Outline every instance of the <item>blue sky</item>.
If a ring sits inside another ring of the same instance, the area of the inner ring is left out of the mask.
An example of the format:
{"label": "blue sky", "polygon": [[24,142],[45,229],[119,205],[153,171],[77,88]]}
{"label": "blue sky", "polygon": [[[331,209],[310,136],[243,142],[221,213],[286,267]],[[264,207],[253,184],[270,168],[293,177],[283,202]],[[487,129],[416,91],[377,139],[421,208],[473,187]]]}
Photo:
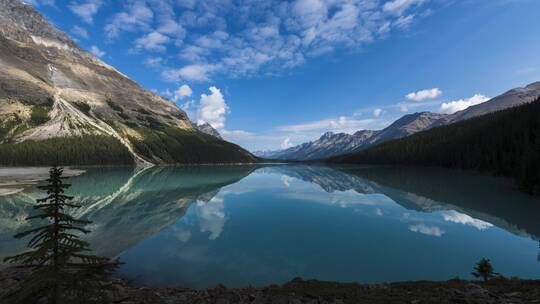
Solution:
{"label": "blue sky", "polygon": [[175,102],[186,111],[194,122],[208,121],[228,139],[251,150],[278,149],[318,138],[324,131],[351,132],[363,129],[381,129],[404,114],[425,111],[450,113],[484,101],[509,89],[540,80],[540,0],[292,0],[288,1],[226,0],[32,0],[33,4],[62,30],[70,34],[81,46],[115,67],[143,86]]}

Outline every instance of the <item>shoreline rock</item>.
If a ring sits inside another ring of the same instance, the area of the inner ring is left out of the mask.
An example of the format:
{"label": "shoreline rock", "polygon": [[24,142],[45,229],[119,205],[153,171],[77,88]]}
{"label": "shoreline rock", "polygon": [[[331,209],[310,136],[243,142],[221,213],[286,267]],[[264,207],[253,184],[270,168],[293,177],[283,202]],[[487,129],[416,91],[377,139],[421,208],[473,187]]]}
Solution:
{"label": "shoreline rock", "polygon": [[[136,304],[148,303],[153,304],[185,303],[204,304],[209,303],[224,304],[249,303],[264,304],[268,303],[287,304],[308,303],[312,304],[379,303],[408,303],[412,304],[429,303],[463,303],[470,304],[491,303],[495,304],[502,303],[540,303],[540,281],[513,279],[495,279],[487,282],[459,280],[457,279],[439,282],[429,281],[403,282],[371,284],[327,282],[296,278],[291,281],[280,286],[276,285],[260,288],[228,288],[220,284],[214,288],[199,290],[184,288],[158,288],[136,287],[121,279],[112,279],[111,283],[115,288],[115,292],[107,292],[107,299],[103,303]],[[17,268],[8,268],[0,271],[0,303],[14,303],[12,299],[20,281],[24,278],[25,270]]]}

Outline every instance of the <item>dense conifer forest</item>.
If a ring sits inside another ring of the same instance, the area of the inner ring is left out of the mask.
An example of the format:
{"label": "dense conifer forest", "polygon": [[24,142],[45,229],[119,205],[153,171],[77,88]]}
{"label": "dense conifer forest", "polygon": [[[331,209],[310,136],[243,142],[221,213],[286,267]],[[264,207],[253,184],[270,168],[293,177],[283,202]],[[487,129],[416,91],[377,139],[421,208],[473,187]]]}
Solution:
{"label": "dense conifer forest", "polygon": [[235,144],[223,141],[201,132],[186,130],[164,126],[160,126],[157,128],[138,128],[138,130],[143,136],[143,140],[131,137],[130,139],[136,150],[145,156],[156,156],[151,161],[159,163],[180,164],[222,163],[237,163],[256,162],[256,159],[250,154]]}
{"label": "dense conifer forest", "polygon": [[[0,144],[0,165],[7,166],[41,166],[64,165],[129,165],[134,164],[134,159],[125,146],[113,137],[101,135],[84,135],[86,136],[54,138],[40,141],[27,141],[20,143],[8,143]],[[256,162],[255,158],[238,146],[215,138],[200,132],[182,130],[169,127],[158,130],[147,128],[139,128],[144,139],[130,138],[136,151],[143,157],[156,164],[189,164],[212,163],[237,163]]]}
{"label": "dense conifer forest", "polygon": [[124,146],[116,139],[109,136],[95,135],[87,135],[80,137],[75,137],[53,138],[41,141],[27,141],[20,143],[8,143],[0,145],[0,165],[9,166],[78,165],[119,165],[134,164],[133,158],[125,146]]}
{"label": "dense conifer forest", "polygon": [[408,137],[383,143],[369,149],[329,159],[332,163],[378,164],[431,166],[471,170],[515,178],[522,190],[532,194],[540,194],[540,97],[535,102],[471,119],[454,124],[431,129]]}

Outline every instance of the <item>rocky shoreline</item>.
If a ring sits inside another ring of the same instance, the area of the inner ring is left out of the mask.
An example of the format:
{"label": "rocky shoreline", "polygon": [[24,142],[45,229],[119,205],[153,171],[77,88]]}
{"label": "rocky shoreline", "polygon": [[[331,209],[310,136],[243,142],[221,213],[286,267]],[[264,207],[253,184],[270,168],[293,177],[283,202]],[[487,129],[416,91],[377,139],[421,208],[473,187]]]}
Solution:
{"label": "rocky shoreline", "polygon": [[[266,304],[264,303],[293,304],[308,303],[312,304],[385,303],[408,303],[412,304],[431,303],[459,303],[470,304],[491,303],[495,304],[510,303],[516,304],[527,303],[540,303],[540,281],[513,279],[496,279],[486,282],[458,280],[460,279],[439,282],[425,281],[377,284],[342,283],[307,280],[297,278],[283,285],[273,285],[262,288],[230,288],[220,285],[210,289],[200,290],[181,288],[149,288],[132,286],[124,280],[116,279],[110,282],[115,287],[115,291],[108,293],[106,299],[102,303],[137,304],[180,304],[187,303],[200,304],[213,303],[218,304],[249,303]],[[15,303],[13,297],[24,274],[19,269],[13,268],[0,270],[0,303]]]}

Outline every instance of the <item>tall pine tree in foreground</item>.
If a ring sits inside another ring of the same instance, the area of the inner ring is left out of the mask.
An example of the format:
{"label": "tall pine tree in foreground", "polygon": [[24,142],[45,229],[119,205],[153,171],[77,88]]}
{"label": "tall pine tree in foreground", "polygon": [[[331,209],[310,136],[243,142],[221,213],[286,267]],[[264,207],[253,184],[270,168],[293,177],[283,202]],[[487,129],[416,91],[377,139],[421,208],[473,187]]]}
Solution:
{"label": "tall pine tree in foreground", "polygon": [[33,235],[28,244],[30,251],[8,258],[4,261],[30,268],[31,272],[21,285],[17,301],[33,303],[39,299],[47,298],[50,303],[58,304],[63,303],[72,303],[75,298],[77,303],[94,300],[100,301],[103,290],[110,287],[107,282],[109,277],[119,266],[118,262],[90,254],[89,243],[80,239],[79,234],[86,234],[91,232],[81,227],[92,222],[76,219],[67,213],[67,209],[81,207],[70,201],[74,198],[63,193],[72,185],[64,183],[63,168],[54,167],[50,169],[50,175],[47,186],[38,187],[47,191],[47,197],[37,200],[37,205],[33,207],[40,211],[26,220],[38,221],[43,226],[16,234],[15,238],[22,238]]}

